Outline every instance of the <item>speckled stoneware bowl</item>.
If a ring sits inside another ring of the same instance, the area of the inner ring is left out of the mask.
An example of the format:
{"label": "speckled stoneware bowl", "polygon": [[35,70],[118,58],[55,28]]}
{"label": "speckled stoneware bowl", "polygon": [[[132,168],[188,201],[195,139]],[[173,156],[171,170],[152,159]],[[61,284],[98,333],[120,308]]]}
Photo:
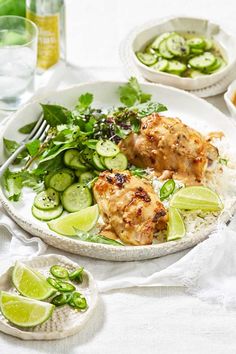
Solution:
{"label": "speckled stoneware bowl", "polygon": [[[2,316],[0,312],[0,331],[13,336],[26,340],[52,340],[64,338],[75,334],[79,332],[90,318],[94,311],[97,303],[97,298],[98,296],[96,284],[92,276],[88,271],[84,270],[84,280],[82,284],[76,285],[77,290],[81,293],[85,295],[89,306],[87,311],[83,312],[75,310],[68,306],[56,307],[51,318],[42,324],[32,328],[21,328],[12,324]],[[48,255],[35,257],[28,260],[20,261],[23,263],[30,267],[31,267],[47,277],[50,275],[49,270],[51,266],[57,264],[64,267],[70,271],[80,266],[64,256],[50,254],[52,255]],[[0,290],[12,292],[16,293],[16,291],[12,284],[11,277],[13,266],[0,276]]]}
{"label": "speckled stoneware bowl", "polygon": [[[131,53],[133,60],[133,62],[144,78],[152,82],[164,84],[188,90],[198,90],[213,85],[225,77],[236,64],[236,38],[219,25],[205,19],[181,16],[179,17],[172,17],[156,20],[140,26],[133,30],[132,37],[130,40],[130,46],[128,49]],[[197,35],[203,35],[214,39],[220,46],[228,65],[224,68],[211,75],[200,76],[196,78],[185,78],[163,72],[158,72],[140,62],[137,58],[135,54],[138,51],[142,51],[155,37],[165,32],[190,32]]]}
{"label": "speckled stoneware bowl", "polygon": [[[32,216],[31,209],[35,193],[27,189],[23,194],[23,198],[17,203],[9,201],[4,194],[4,190],[0,189],[0,200],[3,206],[12,219],[25,230],[31,234],[39,237],[48,244],[65,251],[82,255],[106,260],[121,261],[128,261],[149,259],[166,255],[191,247],[202,241],[215,229],[216,223],[207,226],[203,225],[197,232],[187,232],[185,236],[180,240],[144,246],[116,246],[85,242],[69,237],[62,236],[50,230],[45,222],[41,222]],[[165,86],[153,84],[142,84],[141,87],[145,92],[152,94],[153,100],[165,104],[169,110],[163,114],[170,117],[179,117],[186,123],[205,134],[210,131],[214,131],[219,130],[224,131],[229,144],[235,145],[236,126],[232,120],[228,118],[210,104],[186,92],[173,88]],[[46,103],[47,102],[60,104],[70,108],[74,107],[78,98],[82,93],[89,92],[93,93],[94,97],[94,106],[101,107],[110,107],[116,105],[120,105],[118,93],[118,88],[124,82],[97,82],[77,85],[62,91],[48,93],[44,97],[38,98],[33,102],[24,107],[14,114],[0,132],[0,164],[6,158],[2,142],[2,136],[19,141],[24,137],[18,132],[18,128],[37,119],[41,112],[41,107],[38,102]],[[235,204],[231,200],[228,206],[228,209],[220,217],[221,221],[226,222],[229,218],[229,212],[234,212]]]}

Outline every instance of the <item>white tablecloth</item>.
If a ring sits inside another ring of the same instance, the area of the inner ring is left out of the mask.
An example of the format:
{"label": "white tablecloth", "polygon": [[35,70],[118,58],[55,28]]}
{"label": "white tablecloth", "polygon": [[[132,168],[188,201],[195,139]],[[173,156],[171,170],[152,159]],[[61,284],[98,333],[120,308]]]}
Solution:
{"label": "white tablecloth", "polygon": [[[236,352],[236,339],[235,335],[236,311],[205,303],[196,298],[186,294],[182,288],[138,288],[111,292],[101,296],[97,310],[92,319],[81,332],[74,336],[60,341],[50,342],[25,342],[0,333],[0,354],[12,354],[17,351],[17,354],[45,353],[70,354],[121,354],[130,353],[189,354],[201,353],[230,354]],[[111,78],[117,79],[124,78],[118,54],[119,43],[132,27],[153,18],[158,17],[181,14],[193,16],[209,17],[224,24],[236,33],[236,24],[235,20],[236,6],[235,0],[199,0],[194,2],[185,0],[148,0],[144,1],[136,0],[67,0],[68,8],[67,14],[68,30],[68,59],[81,68],[77,72],[70,70],[66,77],[56,78],[59,87],[63,87],[69,84],[84,81]],[[5,229],[0,229],[0,248],[8,252],[10,236]],[[228,115],[222,96],[207,99]],[[86,262],[89,270],[89,260],[63,253],[81,263]],[[47,253],[60,252],[52,248],[49,248]],[[53,75],[51,82],[52,86],[55,84]],[[140,267],[145,267],[144,263],[140,263]],[[95,265],[91,261],[91,268]]]}

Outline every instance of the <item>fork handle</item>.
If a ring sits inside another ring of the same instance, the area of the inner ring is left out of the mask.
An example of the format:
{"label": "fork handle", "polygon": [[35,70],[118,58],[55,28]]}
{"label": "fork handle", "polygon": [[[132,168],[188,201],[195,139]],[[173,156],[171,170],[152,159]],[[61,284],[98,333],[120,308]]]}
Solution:
{"label": "fork handle", "polygon": [[24,143],[20,145],[17,149],[3,164],[0,169],[0,178],[1,178],[5,171],[9,166],[16,158],[25,148],[25,143]]}

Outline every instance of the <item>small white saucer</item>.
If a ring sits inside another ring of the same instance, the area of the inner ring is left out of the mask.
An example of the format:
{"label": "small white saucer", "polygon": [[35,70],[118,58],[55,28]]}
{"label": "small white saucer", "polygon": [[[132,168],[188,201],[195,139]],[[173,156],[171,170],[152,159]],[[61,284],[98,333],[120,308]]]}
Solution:
{"label": "small white saucer", "polygon": [[[70,336],[79,332],[90,318],[96,307],[98,294],[95,282],[92,276],[88,271],[84,270],[84,278],[83,283],[76,286],[77,290],[85,296],[89,306],[87,311],[81,312],[73,309],[66,305],[55,309],[51,318],[44,323],[33,328],[22,328],[11,324],[0,312],[0,331],[25,340],[51,340],[64,338]],[[29,260],[20,260],[25,264],[35,269],[47,277],[49,276],[49,270],[51,266],[56,264],[61,265],[71,271],[80,266],[65,256],[51,254],[42,256],[34,257]],[[12,284],[11,277],[13,266],[0,276],[0,290],[12,292],[16,291]]]}

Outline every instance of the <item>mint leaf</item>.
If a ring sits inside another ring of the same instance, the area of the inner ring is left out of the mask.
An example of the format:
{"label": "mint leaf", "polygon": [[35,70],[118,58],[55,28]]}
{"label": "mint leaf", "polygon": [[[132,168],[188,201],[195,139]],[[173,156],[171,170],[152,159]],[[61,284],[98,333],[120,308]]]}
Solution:
{"label": "mint leaf", "polygon": [[55,127],[58,125],[65,124],[69,124],[72,120],[72,113],[66,108],[59,105],[41,104],[42,108],[43,108],[44,118],[51,127]]}
{"label": "mint leaf", "polygon": [[80,112],[83,112],[87,110],[91,105],[93,101],[93,94],[89,93],[84,93],[86,94],[81,95],[78,100],[78,103],[75,108],[77,110]]}
{"label": "mint leaf", "polygon": [[136,102],[140,103],[144,103],[150,100],[151,98],[151,94],[144,93],[141,89],[137,80],[135,77],[131,77],[128,82],[128,83],[120,87],[119,88],[120,101],[126,106],[129,107],[134,106]]}
{"label": "mint leaf", "polygon": [[38,152],[41,144],[40,140],[36,139],[37,140],[34,140],[26,144],[26,147],[30,155],[31,156],[35,156]]}
{"label": "mint leaf", "polygon": [[37,122],[33,122],[31,123],[30,123],[20,128],[18,131],[23,134],[30,134],[33,129],[35,126]]}

